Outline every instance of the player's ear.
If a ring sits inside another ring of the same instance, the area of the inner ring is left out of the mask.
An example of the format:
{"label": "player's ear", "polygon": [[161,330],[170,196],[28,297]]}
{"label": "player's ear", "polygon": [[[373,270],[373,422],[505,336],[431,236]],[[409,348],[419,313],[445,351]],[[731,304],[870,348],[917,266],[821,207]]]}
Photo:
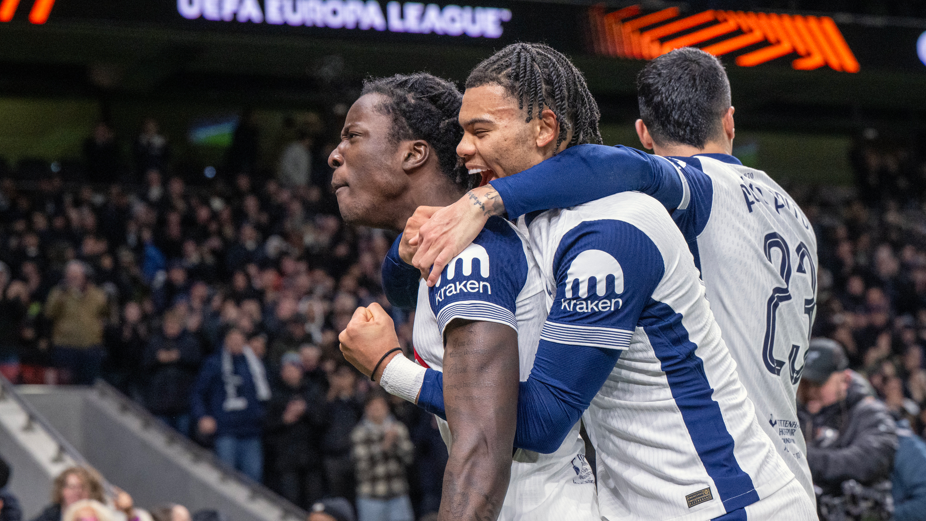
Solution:
{"label": "player's ear", "polygon": [[644,149],[645,148],[650,150],[654,148],[654,143],[652,138],[645,124],[642,119],[636,119],[635,126],[636,132]]}
{"label": "player's ear", "polygon": [[725,113],[722,119],[722,124],[725,135],[728,140],[732,141],[735,136],[735,127],[733,115],[735,111],[734,107],[731,106]]}
{"label": "player's ear", "polygon": [[544,148],[554,143],[559,133],[559,123],[555,114],[551,109],[544,109],[541,113],[539,118],[535,119],[537,126],[537,132],[536,143],[538,148]]}
{"label": "player's ear", "polygon": [[412,172],[425,164],[429,158],[430,152],[430,146],[426,141],[420,140],[407,142],[405,153],[403,159],[403,169],[407,172]]}

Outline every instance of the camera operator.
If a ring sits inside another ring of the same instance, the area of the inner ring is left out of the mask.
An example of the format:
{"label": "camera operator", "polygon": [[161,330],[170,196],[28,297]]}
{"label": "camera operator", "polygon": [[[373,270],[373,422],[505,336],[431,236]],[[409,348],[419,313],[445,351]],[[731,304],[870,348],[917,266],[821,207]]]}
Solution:
{"label": "camera operator", "polygon": [[891,474],[897,442],[895,422],[884,404],[874,398],[864,378],[848,369],[848,360],[841,346],[833,340],[820,338],[812,341],[805,360],[802,379],[797,392],[798,414],[802,431],[807,443],[807,456],[818,498],[818,506],[822,519],[890,519],[893,509],[891,494]]}

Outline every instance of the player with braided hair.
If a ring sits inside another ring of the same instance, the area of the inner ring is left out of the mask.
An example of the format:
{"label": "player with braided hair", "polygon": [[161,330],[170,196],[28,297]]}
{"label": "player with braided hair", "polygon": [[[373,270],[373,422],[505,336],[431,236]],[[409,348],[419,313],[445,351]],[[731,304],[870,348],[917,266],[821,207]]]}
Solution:
{"label": "player with braided hair", "polygon": [[[555,521],[600,521],[594,483],[577,427],[549,456],[518,451],[512,459],[519,381],[529,376],[545,311],[544,294],[537,267],[524,239],[510,222],[494,217],[460,258],[464,264],[459,270],[449,269],[443,286],[419,289],[413,340],[423,363],[446,374],[446,419],[438,423],[450,453],[444,477],[440,519],[487,519]],[[328,157],[340,209],[345,221],[398,230],[414,225],[417,206],[450,204],[464,194],[472,181],[463,169],[461,175],[454,150],[463,133],[457,121],[462,96],[452,84],[424,73],[368,81],[347,115],[340,144]],[[426,370],[396,352],[397,341],[390,316],[377,304],[358,309],[341,338],[342,347],[371,341],[366,335],[376,326],[387,328],[391,335],[376,333],[375,339],[390,341],[388,352],[362,364],[346,353],[345,357],[388,390],[413,402]],[[360,497],[357,502],[361,520],[367,518],[365,510],[379,499]],[[410,511],[399,505],[391,520],[411,521]],[[396,370],[403,363],[411,367],[411,376]],[[398,257],[398,242],[391,255]]]}
{"label": "player with braided hair", "polygon": [[555,145],[556,150],[569,138],[567,147],[579,144],[601,144],[602,140],[598,127],[600,112],[585,83],[584,77],[565,56],[546,45],[540,44],[517,43],[508,46],[482,62],[470,73],[465,86],[467,90],[490,84],[501,85],[518,103],[518,109],[527,109],[526,122],[540,116],[546,106],[552,110],[560,124]]}

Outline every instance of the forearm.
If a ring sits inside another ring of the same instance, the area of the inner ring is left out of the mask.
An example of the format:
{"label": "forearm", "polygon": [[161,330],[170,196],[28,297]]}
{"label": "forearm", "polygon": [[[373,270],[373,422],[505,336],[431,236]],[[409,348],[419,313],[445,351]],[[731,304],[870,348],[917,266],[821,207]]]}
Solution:
{"label": "forearm", "polygon": [[654,197],[670,210],[678,206],[683,190],[678,173],[668,161],[629,147],[609,147],[597,145],[580,145],[566,150],[529,169],[515,175],[493,180],[490,184],[497,193],[495,198],[500,201],[491,207],[499,212],[491,215],[499,215],[505,211],[513,219],[530,212],[575,206],[613,194],[628,191],[639,191]]}
{"label": "forearm", "polygon": [[511,464],[511,449],[514,437],[518,382],[518,357],[516,332],[505,325],[482,322],[463,323],[458,320],[447,327],[444,361],[445,399],[447,418],[453,440],[443,482],[443,497],[439,514],[439,520],[495,520],[498,516],[507,491]]}
{"label": "forearm", "polygon": [[[556,451],[602,385],[619,357],[621,351],[583,347],[569,346],[545,341],[541,341],[532,371],[528,380],[519,384],[516,434],[513,447],[543,453],[551,453]],[[445,419],[443,376],[440,372],[428,369],[424,376],[417,402],[418,407]]]}

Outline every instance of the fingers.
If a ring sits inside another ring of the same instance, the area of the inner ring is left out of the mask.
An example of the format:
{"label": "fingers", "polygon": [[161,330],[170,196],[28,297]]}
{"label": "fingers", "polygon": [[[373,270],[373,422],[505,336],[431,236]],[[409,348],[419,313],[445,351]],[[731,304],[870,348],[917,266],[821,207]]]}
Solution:
{"label": "fingers", "polygon": [[435,260],[431,271],[428,277],[428,286],[433,287],[437,282],[442,272],[447,264],[452,258],[447,252],[446,249],[439,254]]}
{"label": "fingers", "polygon": [[367,313],[367,308],[361,306],[356,309],[352,317],[350,322],[354,322],[363,323],[368,322],[373,317]]}
{"label": "fingers", "polygon": [[392,319],[390,316],[380,304],[374,301],[367,309],[370,316],[371,321],[386,323],[391,323]]}

